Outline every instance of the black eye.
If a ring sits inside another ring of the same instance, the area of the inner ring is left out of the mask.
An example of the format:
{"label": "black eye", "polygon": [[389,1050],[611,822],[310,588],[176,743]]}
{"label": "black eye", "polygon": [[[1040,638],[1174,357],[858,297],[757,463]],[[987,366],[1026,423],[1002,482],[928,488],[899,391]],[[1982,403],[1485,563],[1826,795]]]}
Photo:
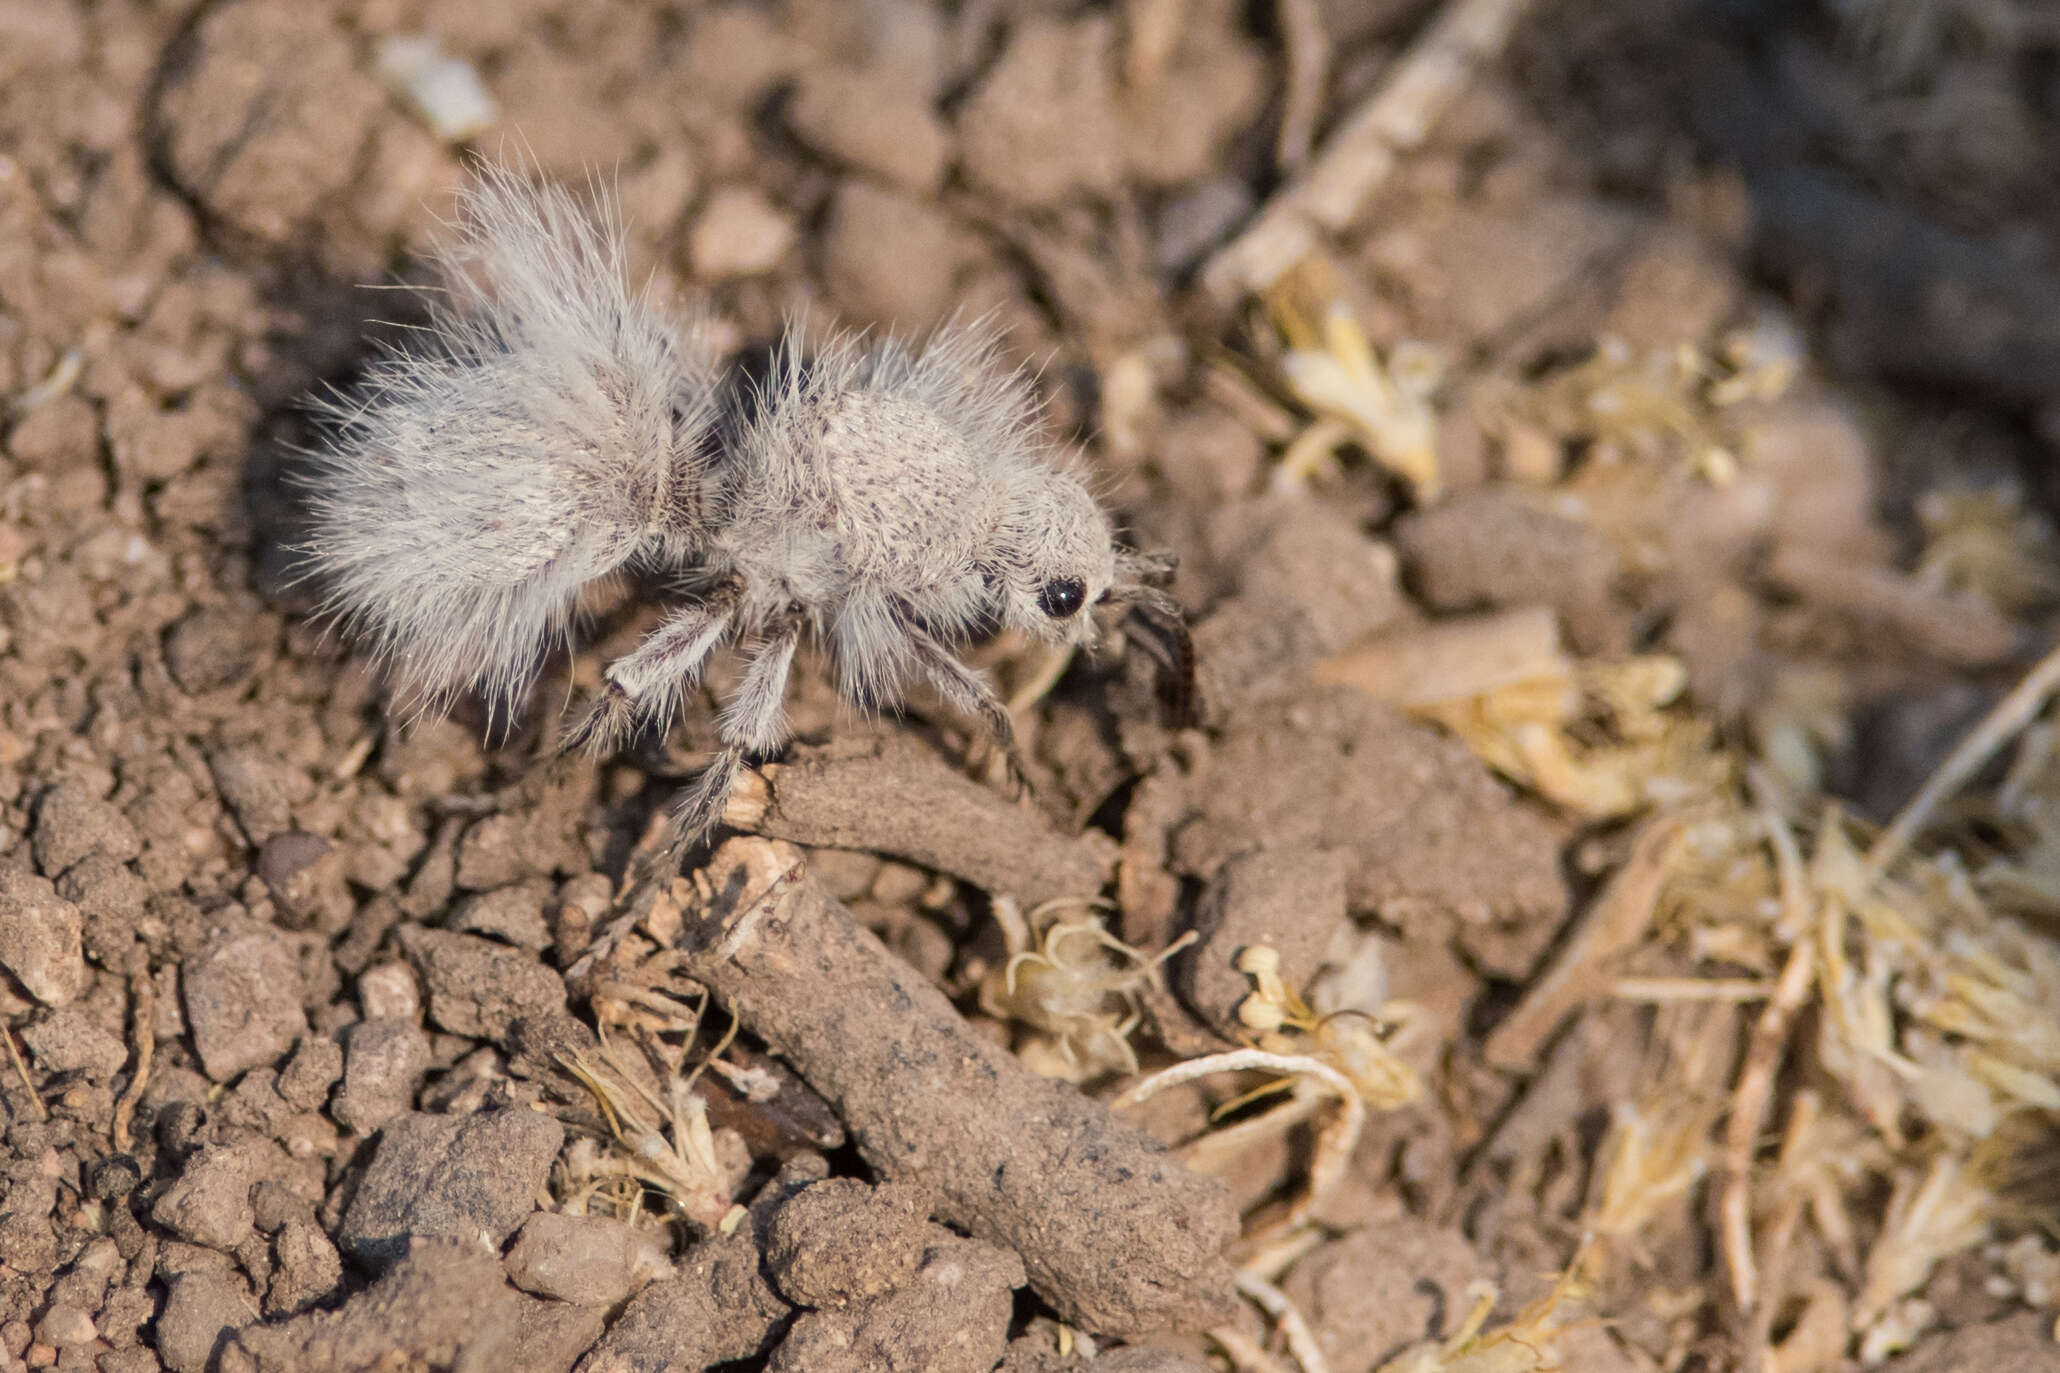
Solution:
{"label": "black eye", "polygon": [[1039,593],[1039,606],[1045,614],[1053,619],[1065,619],[1077,612],[1085,601],[1085,588],[1082,582],[1076,579],[1067,578],[1054,580],[1044,584]]}

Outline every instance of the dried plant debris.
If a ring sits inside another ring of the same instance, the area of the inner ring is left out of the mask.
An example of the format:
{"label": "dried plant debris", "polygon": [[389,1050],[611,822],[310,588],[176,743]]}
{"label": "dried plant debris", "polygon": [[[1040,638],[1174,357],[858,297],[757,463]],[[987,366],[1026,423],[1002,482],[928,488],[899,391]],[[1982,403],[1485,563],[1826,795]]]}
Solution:
{"label": "dried plant debris", "polygon": [[1136,1073],[1139,1064],[1130,1038],[1144,1017],[1138,1001],[1144,986],[1157,976],[1159,965],[1194,940],[1192,931],[1156,955],[1147,955],[1111,935],[1091,909],[1061,916],[1068,903],[1053,902],[1023,913],[1005,898],[996,898],[993,909],[1004,934],[1006,960],[981,982],[980,1008],[995,1019],[1024,1025],[1030,1037],[1014,1046],[1018,1056],[1043,1075],[1081,1083],[1111,1072]]}
{"label": "dried plant debris", "polygon": [[1302,484],[1335,465],[1341,446],[1357,444],[1374,461],[1406,481],[1418,503],[1436,501],[1443,487],[1437,452],[1438,414],[1432,403],[1442,375],[1442,364],[1435,351],[1419,343],[1400,342],[1382,359],[1349,308],[1336,298],[1313,265],[1306,265],[1271,289],[1268,312],[1283,345],[1275,363],[1290,394],[1314,418],[1285,446],[1275,480],[1280,484]]}

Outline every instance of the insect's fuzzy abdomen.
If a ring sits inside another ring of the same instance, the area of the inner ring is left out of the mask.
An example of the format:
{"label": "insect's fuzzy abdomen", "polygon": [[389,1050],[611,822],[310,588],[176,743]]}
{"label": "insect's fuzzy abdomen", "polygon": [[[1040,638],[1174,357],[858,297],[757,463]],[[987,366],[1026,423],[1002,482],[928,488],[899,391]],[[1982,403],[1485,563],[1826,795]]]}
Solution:
{"label": "insect's fuzzy abdomen", "polygon": [[704,443],[712,422],[713,370],[692,330],[684,333],[624,284],[620,236],[610,219],[590,219],[562,189],[532,186],[510,170],[486,168],[461,203],[461,218],[437,253],[445,284],[425,341],[374,362],[357,395],[325,406],[333,438],[316,456],[321,472],[306,565],[321,580],[328,614],[370,642],[420,708],[438,709],[474,689],[502,708],[520,701],[545,650],[567,635],[582,586],[617,569],[664,532],[692,543],[678,512],[697,506]]}

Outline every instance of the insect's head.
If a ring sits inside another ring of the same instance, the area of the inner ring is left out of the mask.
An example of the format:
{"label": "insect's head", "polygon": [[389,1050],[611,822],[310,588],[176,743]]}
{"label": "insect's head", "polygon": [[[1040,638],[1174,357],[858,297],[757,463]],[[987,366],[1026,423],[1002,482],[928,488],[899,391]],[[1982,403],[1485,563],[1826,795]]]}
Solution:
{"label": "insect's head", "polygon": [[1090,609],[1108,595],[1117,578],[1117,557],[1109,521],[1086,487],[1069,472],[1039,473],[1009,494],[997,564],[1001,622],[1051,643],[1091,644],[1096,633]]}
{"label": "insect's head", "polygon": [[999,576],[1002,623],[1051,642],[1096,650],[1113,634],[1138,645],[1168,673],[1177,717],[1186,724],[1194,715],[1194,654],[1180,605],[1164,588],[1174,569],[1172,556],[1119,549],[1108,517],[1083,484],[1068,472],[1047,472],[1012,493],[1002,531]]}

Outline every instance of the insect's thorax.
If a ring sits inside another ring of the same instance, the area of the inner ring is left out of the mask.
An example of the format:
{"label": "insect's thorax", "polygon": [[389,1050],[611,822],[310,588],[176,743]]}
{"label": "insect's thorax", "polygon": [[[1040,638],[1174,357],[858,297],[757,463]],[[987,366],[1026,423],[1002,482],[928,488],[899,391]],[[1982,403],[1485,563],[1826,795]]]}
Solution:
{"label": "insect's thorax", "polygon": [[774,460],[728,474],[716,549],[750,584],[779,585],[792,600],[817,611],[829,611],[854,594],[886,595],[920,608],[935,607],[945,619],[961,618],[963,603],[980,595],[982,553],[993,541],[999,503],[991,473],[952,430],[919,405],[868,392],[824,403],[811,418],[816,442],[794,446],[792,459]]}

